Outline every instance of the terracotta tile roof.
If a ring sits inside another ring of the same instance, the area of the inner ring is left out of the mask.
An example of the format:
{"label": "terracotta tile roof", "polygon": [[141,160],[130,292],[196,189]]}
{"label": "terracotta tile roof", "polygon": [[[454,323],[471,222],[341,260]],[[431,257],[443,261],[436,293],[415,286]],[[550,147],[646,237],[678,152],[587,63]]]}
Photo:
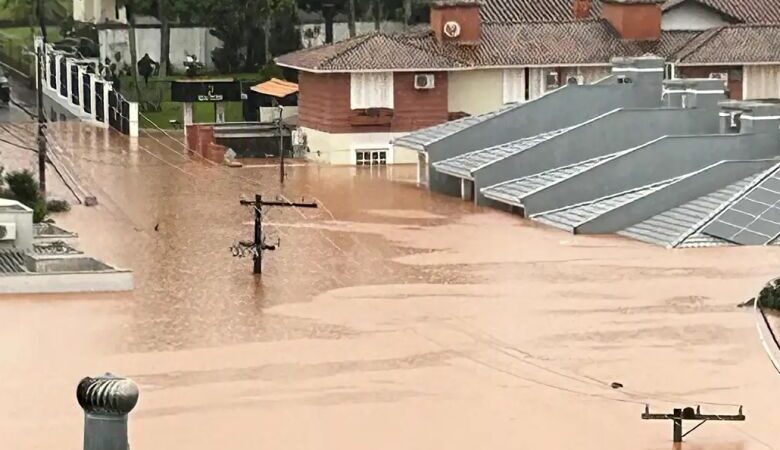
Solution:
{"label": "terracotta tile roof", "polygon": [[[573,0],[485,0],[481,7],[481,17],[484,22],[546,22],[575,20],[573,12]],[[594,0],[590,18],[598,18],[600,13],[600,0]]]}
{"label": "terracotta tile roof", "polygon": [[735,25],[708,30],[700,34],[676,53],[675,58],[682,64],[744,63],[753,63],[780,62],[780,24],[752,24],[750,25]]}
{"label": "terracotta tile roof", "polygon": [[[484,22],[530,22],[575,20],[573,13],[573,0],[483,0],[481,8],[481,15]],[[623,0],[632,2],[651,3],[663,3],[663,10],[674,8],[687,1],[696,1],[740,22],[753,23],[780,23],[780,0],[668,0],[664,1],[650,0]],[[590,18],[600,18],[601,3],[605,0],[594,0]]]}
{"label": "terracotta tile roof", "polygon": [[303,50],[279,57],[277,61],[280,65],[316,71],[423,70],[440,70],[479,67],[506,66],[603,64],[608,65],[613,56],[637,56],[650,53],[665,57],[671,56],[699,32],[665,32],[659,42],[641,42],[622,40],[607,22],[602,20],[583,20],[554,23],[492,23],[483,25],[481,43],[476,46],[463,46],[439,43],[429,31],[394,35],[377,33],[359,37],[335,45]]}

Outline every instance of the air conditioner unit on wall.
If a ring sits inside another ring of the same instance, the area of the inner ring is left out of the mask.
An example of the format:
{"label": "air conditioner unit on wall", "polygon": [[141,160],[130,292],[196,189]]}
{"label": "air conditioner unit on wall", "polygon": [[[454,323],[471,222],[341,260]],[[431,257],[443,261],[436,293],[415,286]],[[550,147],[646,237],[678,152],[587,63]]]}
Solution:
{"label": "air conditioner unit on wall", "polygon": [[709,74],[709,78],[712,79],[717,79],[725,81],[728,81],[728,73],[726,72],[714,72]]}
{"label": "air conditioner unit on wall", "polygon": [[414,87],[419,90],[432,89],[435,87],[435,78],[433,74],[416,74],[414,78]]}
{"label": "air conditioner unit on wall", "polygon": [[0,223],[0,241],[10,241],[16,239],[16,223]]}
{"label": "air conditioner unit on wall", "polygon": [[584,76],[582,75],[572,75],[567,78],[567,84],[575,84],[580,85],[584,84]]}

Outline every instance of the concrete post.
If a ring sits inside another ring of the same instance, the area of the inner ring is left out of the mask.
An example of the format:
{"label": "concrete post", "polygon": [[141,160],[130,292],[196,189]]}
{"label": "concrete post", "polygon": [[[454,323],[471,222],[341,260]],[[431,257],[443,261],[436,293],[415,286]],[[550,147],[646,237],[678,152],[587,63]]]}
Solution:
{"label": "concrete post", "polygon": [[85,99],[84,94],[85,94],[84,89],[83,76],[86,72],[85,66],[79,64],[77,72],[77,83],[79,103],[79,112],[82,117],[85,115],[84,106],[86,101],[90,99]]}
{"label": "concrete post", "polygon": [[61,69],[60,62],[63,56],[61,55],[55,55],[55,87],[56,95],[60,96],[61,73]]}
{"label": "concrete post", "polygon": [[139,137],[139,104],[136,102],[128,102],[129,108],[128,114],[129,126],[129,137]]}
{"label": "concrete post", "polygon": [[73,89],[72,82],[71,72],[73,64],[70,60],[66,60],[66,75],[67,95],[66,100],[67,104],[74,105],[72,98]]}
{"label": "concrete post", "polygon": [[223,102],[218,102],[216,103],[216,107],[215,122],[218,123],[225,123],[225,103]]}
{"label": "concrete post", "polygon": [[85,414],[84,439],[84,450],[129,450],[128,433],[128,415],[136,405],[139,395],[138,386],[130,380],[107,373],[95,378],[87,377],[81,380],[77,387],[76,393],[77,399]]}
{"label": "concrete post", "polygon": [[95,92],[96,84],[96,77],[93,73],[89,75],[90,82],[90,86],[91,98],[87,101],[91,102],[90,112],[91,110],[91,117],[93,121],[97,121],[97,114],[96,110],[97,104],[97,95],[100,94]]}
{"label": "concrete post", "polygon": [[193,103],[189,102],[190,103],[183,103],[183,124],[182,124],[184,132],[185,140],[187,136],[187,129],[189,125],[192,125],[193,121]]}
{"label": "concrete post", "polygon": [[103,101],[103,105],[104,113],[103,117],[106,125],[109,126],[109,116],[110,112],[109,101],[109,95],[112,89],[112,82],[108,81],[104,81],[103,86],[103,92],[98,94],[102,95]]}

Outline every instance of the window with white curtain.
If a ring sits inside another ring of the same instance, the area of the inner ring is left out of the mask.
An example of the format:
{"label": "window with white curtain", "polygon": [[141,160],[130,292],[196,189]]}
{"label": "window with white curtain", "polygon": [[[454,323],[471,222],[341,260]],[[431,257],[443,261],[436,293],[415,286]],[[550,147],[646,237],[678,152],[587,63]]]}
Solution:
{"label": "window with white curtain", "polygon": [[382,108],[394,108],[394,102],[393,77],[393,72],[385,72],[381,73],[351,73],[351,95],[350,99],[351,109]]}
{"label": "window with white curtain", "polygon": [[509,103],[522,102],[526,101],[525,73],[525,69],[521,68],[522,69],[507,69],[503,71],[503,103]]}

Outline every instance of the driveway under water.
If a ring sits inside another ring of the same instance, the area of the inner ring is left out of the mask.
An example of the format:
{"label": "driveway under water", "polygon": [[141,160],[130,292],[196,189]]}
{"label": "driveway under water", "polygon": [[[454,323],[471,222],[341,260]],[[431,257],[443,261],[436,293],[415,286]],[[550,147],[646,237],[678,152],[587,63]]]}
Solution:
{"label": "driveway under water", "polygon": [[[759,247],[667,250],[616,237],[574,236],[416,188],[412,166],[377,170],[295,164],[280,191],[277,168],[256,160],[254,167],[228,170],[185,158],[179,141],[164,136],[146,137],[132,145],[123,137],[78,124],[52,124],[54,135],[84,184],[101,202],[97,208],[76,207],[56,220],[79,235],[82,249],[114,265],[134,269],[136,289],[133,293],[1,297],[0,305],[0,448],[16,449],[81,449],[83,417],[74,395],[79,378],[110,371],[131,377],[141,386],[141,398],[130,419],[131,447],[139,450],[450,449],[507,449],[650,450],[671,448],[671,423],[639,419],[647,403],[652,412],[671,412],[671,408],[701,405],[702,413],[736,413],[736,404],[744,405],[746,423],[710,422],[686,437],[685,449],[740,450],[780,447],[774,421],[780,380],[761,348],[751,313],[735,307],[778,273],[780,249]],[[267,253],[263,278],[252,276],[250,258],[233,258],[229,249],[235,240],[252,240],[253,211],[239,205],[239,197],[257,194],[318,201],[323,207],[315,210],[273,208],[264,211],[270,241],[281,240],[277,251]],[[0,143],[0,160],[7,167],[34,167],[34,154]],[[15,124],[15,134],[32,144],[31,127]],[[52,179],[53,190],[65,198],[62,184]]]}

